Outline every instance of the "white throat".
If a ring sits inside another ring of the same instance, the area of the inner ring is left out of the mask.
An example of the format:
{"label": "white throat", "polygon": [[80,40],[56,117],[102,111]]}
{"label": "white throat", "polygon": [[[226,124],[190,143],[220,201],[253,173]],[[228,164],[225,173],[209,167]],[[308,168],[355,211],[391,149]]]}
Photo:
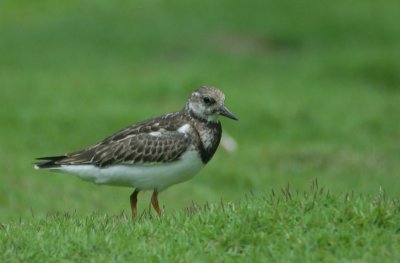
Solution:
{"label": "white throat", "polygon": [[189,102],[187,105],[187,109],[191,112],[197,117],[201,119],[205,120],[209,122],[217,122],[218,120],[218,114],[214,114],[210,115],[205,114],[206,110],[207,109],[203,106],[204,105],[191,103]]}

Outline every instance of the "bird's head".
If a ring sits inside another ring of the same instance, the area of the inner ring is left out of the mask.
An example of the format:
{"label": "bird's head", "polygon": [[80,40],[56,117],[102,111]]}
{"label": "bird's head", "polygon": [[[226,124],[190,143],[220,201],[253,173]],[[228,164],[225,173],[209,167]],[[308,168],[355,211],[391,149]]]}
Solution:
{"label": "bird's head", "polygon": [[193,92],[186,105],[186,109],[190,111],[192,114],[198,118],[208,121],[216,122],[218,120],[218,116],[222,115],[229,118],[234,120],[238,120],[236,116],[227,109],[224,105],[225,96],[222,91],[216,88],[208,86],[203,86]]}

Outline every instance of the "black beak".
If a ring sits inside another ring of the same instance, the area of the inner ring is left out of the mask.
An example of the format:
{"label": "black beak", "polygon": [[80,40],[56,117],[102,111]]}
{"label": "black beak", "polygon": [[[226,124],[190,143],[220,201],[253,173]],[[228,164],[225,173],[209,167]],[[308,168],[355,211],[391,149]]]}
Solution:
{"label": "black beak", "polygon": [[221,106],[219,109],[219,114],[231,119],[236,120],[237,120],[239,119],[224,106]]}

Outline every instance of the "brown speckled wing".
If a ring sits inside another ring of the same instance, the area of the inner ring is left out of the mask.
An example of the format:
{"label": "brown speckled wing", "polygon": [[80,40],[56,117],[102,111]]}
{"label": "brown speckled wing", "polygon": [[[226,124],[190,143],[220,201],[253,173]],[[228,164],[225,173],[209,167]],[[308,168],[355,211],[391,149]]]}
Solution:
{"label": "brown speckled wing", "polygon": [[93,164],[100,167],[104,167],[115,164],[143,164],[171,162],[177,160],[185,151],[192,142],[190,138],[184,134],[176,130],[185,123],[185,119],[179,113],[172,113],[164,116],[139,123],[128,127],[108,137],[96,145],[87,148],[80,151],[67,154],[63,156],[50,157],[41,159],[47,161],[40,163],[43,167],[48,166],[88,164]]}
{"label": "brown speckled wing", "polygon": [[104,167],[112,164],[125,163],[129,164],[158,163],[163,163],[177,160],[183,154],[190,144],[188,137],[181,133],[175,132],[161,132],[159,136],[154,136],[147,134],[143,134],[133,135],[121,140],[115,141],[97,146],[92,157],[91,162],[97,166]]}

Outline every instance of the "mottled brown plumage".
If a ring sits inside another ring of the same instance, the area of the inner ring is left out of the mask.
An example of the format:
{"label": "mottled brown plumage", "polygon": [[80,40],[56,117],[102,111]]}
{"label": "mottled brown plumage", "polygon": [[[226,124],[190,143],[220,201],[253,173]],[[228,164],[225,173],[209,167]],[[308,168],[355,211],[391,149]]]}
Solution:
{"label": "mottled brown plumage", "polygon": [[[122,163],[129,164],[170,162],[178,159],[191,143],[192,140],[183,134],[176,131],[182,124],[185,121],[182,115],[176,113],[157,118],[128,127],[107,138],[96,145],[75,153],[67,154],[66,158],[58,161],[58,164],[81,164],[90,163],[100,167]],[[154,136],[149,133],[159,132],[161,136]]]}
{"label": "mottled brown plumage", "polygon": [[[195,123],[195,118],[189,114],[184,114],[185,109],[179,112],[172,113],[132,125],[114,134],[95,145],[76,152],[69,153],[59,157],[55,160],[50,157],[50,161],[39,163],[39,166],[47,166],[68,165],[91,164],[101,167],[123,163],[126,164],[146,164],[171,162],[177,160],[186,150],[192,143],[199,152],[201,152],[205,162],[209,161],[216,150],[220,141],[221,133],[220,123]],[[215,136],[215,142],[211,149],[207,149],[203,146],[196,128],[190,137],[176,130],[185,124],[190,123],[194,127],[205,128],[211,126],[213,136]],[[156,133],[159,132],[160,136],[154,136],[150,133]],[[40,158],[45,160],[48,158]]]}

